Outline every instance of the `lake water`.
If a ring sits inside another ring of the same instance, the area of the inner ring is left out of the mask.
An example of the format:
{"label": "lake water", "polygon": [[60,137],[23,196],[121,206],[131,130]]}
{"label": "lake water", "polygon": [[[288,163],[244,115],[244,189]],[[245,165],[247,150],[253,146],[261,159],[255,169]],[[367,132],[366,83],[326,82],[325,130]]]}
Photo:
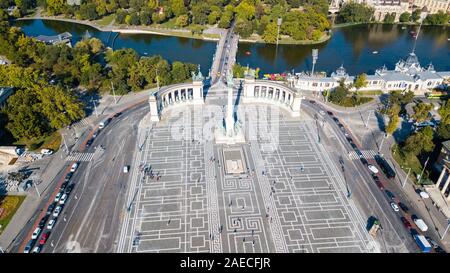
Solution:
{"label": "lake water", "polygon": [[[237,56],[238,63],[252,67],[259,67],[262,73],[271,73],[289,71],[293,69],[298,72],[304,70],[310,70],[312,65],[311,50],[315,48],[319,49],[319,56],[315,67],[315,71],[325,71],[329,73],[343,64],[349,74],[372,73],[384,64],[389,68],[393,68],[396,62],[401,58],[405,58],[412,49],[414,44],[414,38],[410,32],[417,31],[418,26],[409,26],[369,24],[334,29],[332,38],[324,43],[315,45],[272,45],[262,44],[240,43]],[[72,23],[48,20],[27,20],[14,23],[22,28],[26,35],[33,36],[42,35],[53,35],[67,31],[71,33],[75,42],[81,39],[88,29],[90,36],[99,38],[106,46],[111,46],[115,49],[124,48],[132,48],[142,55],[146,54],[151,55],[158,54],[171,61],[178,60],[202,65],[202,73],[206,73],[211,65],[212,59],[216,46],[215,42],[184,38],[146,34],[119,34],[99,31],[94,28],[88,26]],[[423,26],[416,44],[415,52],[424,67],[432,62],[436,70],[443,70],[450,71],[450,28],[437,26]],[[378,50],[378,54],[372,53]]]}

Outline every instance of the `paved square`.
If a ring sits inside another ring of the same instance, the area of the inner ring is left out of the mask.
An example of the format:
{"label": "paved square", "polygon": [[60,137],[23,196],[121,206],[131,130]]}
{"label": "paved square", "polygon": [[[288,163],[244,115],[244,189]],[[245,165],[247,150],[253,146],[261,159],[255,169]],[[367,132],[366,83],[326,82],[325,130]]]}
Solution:
{"label": "paved square", "polygon": [[[372,241],[364,228],[365,223],[353,203],[347,199],[344,182],[339,171],[317,139],[313,121],[303,117],[292,119],[281,112],[278,125],[278,145],[274,151],[269,143],[265,143],[265,135],[259,135],[242,145],[231,146],[217,145],[211,141],[199,141],[195,138],[179,139],[172,138],[173,124],[180,123],[179,117],[167,118],[149,128],[140,130],[139,145],[144,144],[141,151],[136,153],[136,160],[132,168],[127,206],[130,211],[124,212],[121,235],[118,247],[118,252],[332,252],[367,252]],[[224,151],[238,151],[245,167],[243,174],[231,174],[225,172]],[[190,125],[185,121],[182,130],[193,136],[210,120],[206,118]],[[150,168],[150,173],[141,170],[146,165]],[[268,128],[276,128],[270,122]],[[185,111],[192,111],[187,106]]]}

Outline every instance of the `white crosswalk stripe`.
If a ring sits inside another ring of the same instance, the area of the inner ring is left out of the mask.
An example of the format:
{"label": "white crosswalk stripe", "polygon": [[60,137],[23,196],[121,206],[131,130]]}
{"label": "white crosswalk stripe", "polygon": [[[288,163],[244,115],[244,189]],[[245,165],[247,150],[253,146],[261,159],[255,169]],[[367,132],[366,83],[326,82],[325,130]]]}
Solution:
{"label": "white crosswalk stripe", "polygon": [[94,153],[73,153],[67,157],[66,161],[91,161],[94,156]]}
{"label": "white crosswalk stripe", "polygon": [[[376,151],[372,150],[362,150],[361,152],[364,158],[368,159],[369,158],[373,158],[377,153]],[[359,156],[355,151],[351,151],[349,154],[349,158],[353,160],[356,160],[360,158]]]}
{"label": "white crosswalk stripe", "polygon": [[89,122],[87,118],[86,118],[84,119],[83,119],[73,124],[71,127],[79,128],[87,126],[90,126]]}

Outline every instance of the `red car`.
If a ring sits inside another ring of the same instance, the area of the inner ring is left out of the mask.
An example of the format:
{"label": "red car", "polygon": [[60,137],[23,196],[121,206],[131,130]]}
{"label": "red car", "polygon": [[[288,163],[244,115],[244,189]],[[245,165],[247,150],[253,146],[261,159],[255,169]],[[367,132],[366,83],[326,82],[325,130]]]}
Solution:
{"label": "red car", "polygon": [[412,227],[410,223],[405,217],[401,217],[401,220],[405,227],[405,228],[409,228],[408,229]]}
{"label": "red car", "polygon": [[43,234],[39,242],[39,244],[44,245],[47,240],[50,234],[50,232],[47,232]]}

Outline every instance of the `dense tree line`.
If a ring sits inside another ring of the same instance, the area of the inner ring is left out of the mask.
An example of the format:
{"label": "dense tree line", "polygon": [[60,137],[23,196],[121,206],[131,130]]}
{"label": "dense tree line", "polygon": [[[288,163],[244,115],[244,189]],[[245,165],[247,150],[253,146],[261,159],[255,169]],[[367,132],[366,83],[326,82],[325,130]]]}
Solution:
{"label": "dense tree line", "polygon": [[357,3],[352,1],[350,2],[346,2],[341,8],[339,14],[340,19],[344,22],[347,23],[366,23],[371,21],[373,17],[374,13],[374,8],[368,6],[367,4],[363,3]]}
{"label": "dense tree line", "polygon": [[48,45],[26,36],[18,28],[9,26],[5,12],[0,10],[0,54],[11,60],[12,64],[0,66],[0,86],[9,86],[14,87],[15,91],[8,99],[0,117],[2,129],[6,128],[16,139],[37,139],[72,123],[85,115],[83,102],[79,98],[82,92],[111,92],[113,85],[118,95],[155,86],[157,81],[162,85],[185,81],[191,77],[191,72],[197,69],[195,65],[178,62],[170,63],[159,56],[141,57],[133,50],[106,50],[101,41],[94,38],[80,41],[72,48],[66,45]]}

